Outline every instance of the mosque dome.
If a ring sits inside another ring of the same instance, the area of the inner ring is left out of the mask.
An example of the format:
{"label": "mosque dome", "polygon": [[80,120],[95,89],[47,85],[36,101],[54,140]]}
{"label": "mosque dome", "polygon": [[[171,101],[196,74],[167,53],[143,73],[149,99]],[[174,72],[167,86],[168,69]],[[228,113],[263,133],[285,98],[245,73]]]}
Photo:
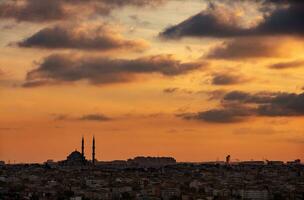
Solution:
{"label": "mosque dome", "polygon": [[84,159],[83,155],[78,151],[76,150],[72,152],[67,158],[67,160],[79,161],[78,160],[80,161]]}
{"label": "mosque dome", "polygon": [[89,161],[85,158],[84,153],[84,138],[82,138],[81,147],[81,152],[80,152],[76,150],[70,153],[67,157],[67,159],[59,162],[61,165],[70,166],[78,166],[89,165],[90,163],[94,164],[96,159],[95,158],[95,139],[93,136],[92,155],[92,162]]}
{"label": "mosque dome", "polygon": [[87,161],[86,160],[84,156],[78,151],[76,150],[74,151],[68,155],[66,160],[62,162],[64,163],[62,164],[73,166],[80,166],[86,164]]}

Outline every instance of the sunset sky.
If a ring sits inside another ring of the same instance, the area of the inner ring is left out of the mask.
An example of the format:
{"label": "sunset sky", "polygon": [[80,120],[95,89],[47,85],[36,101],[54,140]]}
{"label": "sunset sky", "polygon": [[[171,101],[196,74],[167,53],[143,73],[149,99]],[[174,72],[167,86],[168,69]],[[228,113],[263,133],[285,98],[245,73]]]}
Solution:
{"label": "sunset sky", "polygon": [[87,158],[91,158],[91,141],[94,134],[96,139],[96,156],[98,160],[111,160],[126,159],[140,155],[149,156],[171,156],[180,161],[200,161],[223,160],[229,153],[233,160],[286,160],[304,159],[304,2],[295,0],[130,0],[0,0],[0,160],[14,162],[43,162],[48,159],[63,160],[71,151],[80,150],[81,136],[85,137],[85,150]]}

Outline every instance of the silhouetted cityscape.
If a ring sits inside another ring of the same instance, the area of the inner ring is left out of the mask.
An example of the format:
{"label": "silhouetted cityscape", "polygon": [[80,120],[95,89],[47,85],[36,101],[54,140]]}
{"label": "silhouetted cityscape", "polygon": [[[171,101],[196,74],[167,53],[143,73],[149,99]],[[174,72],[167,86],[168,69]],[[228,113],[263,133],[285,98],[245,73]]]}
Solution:
{"label": "silhouetted cityscape", "polygon": [[1,160],[0,165],[0,200],[17,200],[21,199],[38,200],[116,200],[122,199],[151,200],[210,200],[221,199],[272,200],[304,200],[304,166],[299,159],[285,163],[281,161],[251,161],[231,162],[231,155],[227,156],[225,161],[220,161],[196,163],[185,163],[177,162],[173,157],[136,157],[128,160],[98,161],[95,157],[95,137],[92,141],[92,156],[90,161],[85,157],[83,137],[81,143],[81,152],[76,150],[70,153],[65,160],[59,161],[48,160],[42,164],[6,164]]}
{"label": "silhouetted cityscape", "polygon": [[0,0],[0,200],[304,200],[304,4],[304,0]]}

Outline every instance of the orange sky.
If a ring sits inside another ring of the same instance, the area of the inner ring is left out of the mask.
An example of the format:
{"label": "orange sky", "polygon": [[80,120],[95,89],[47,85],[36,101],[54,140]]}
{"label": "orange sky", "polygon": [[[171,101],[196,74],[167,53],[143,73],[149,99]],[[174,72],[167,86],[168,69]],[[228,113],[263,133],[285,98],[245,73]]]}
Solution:
{"label": "orange sky", "polygon": [[[71,5],[66,0],[54,6],[50,0],[43,0],[55,14],[38,11],[44,7],[35,0],[22,0],[18,3],[8,0],[0,1],[0,160],[14,162],[43,162],[48,159],[63,160],[72,151],[80,148],[81,136],[85,137],[86,155],[90,160],[92,135],[96,137],[96,156],[98,160],[126,159],[140,155],[153,156],[173,156],[179,161],[198,161],[223,160],[229,153],[233,160],[294,160],[298,158],[304,160],[304,85],[303,81],[304,73],[304,33],[299,24],[295,25],[281,24],[282,30],[276,29],[273,33],[272,18],[274,12],[284,18],[290,10],[297,16],[297,12],[304,10],[304,5],[291,3],[286,7],[278,3],[266,16],[260,8],[267,5],[247,1],[229,4],[229,1],[216,1],[212,7],[207,1],[150,0],[139,3],[135,0],[126,1],[122,5],[104,1]],[[95,8],[97,4],[102,7],[102,11]]]}

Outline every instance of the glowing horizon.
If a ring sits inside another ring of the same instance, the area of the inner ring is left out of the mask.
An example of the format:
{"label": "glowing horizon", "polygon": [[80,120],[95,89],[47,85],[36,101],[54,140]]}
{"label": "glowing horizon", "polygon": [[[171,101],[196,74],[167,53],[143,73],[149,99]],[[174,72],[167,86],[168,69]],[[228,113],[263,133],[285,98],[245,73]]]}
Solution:
{"label": "glowing horizon", "polygon": [[72,4],[66,0],[28,0],[2,0],[0,4],[0,112],[0,160],[28,163],[45,161],[49,159],[62,160],[73,150],[79,148],[82,134],[86,139],[86,153],[91,151],[88,139],[94,134],[96,138],[96,159],[101,160],[118,160],[141,156],[172,156],[178,161],[196,161],[224,160],[226,155],[231,155],[232,159],[247,160],[279,160],[288,161],[298,159],[304,160],[304,83],[304,48],[303,31],[304,3],[292,1],[215,1],[211,3],[204,0],[143,0],[108,1],[104,0],[76,1]]}

